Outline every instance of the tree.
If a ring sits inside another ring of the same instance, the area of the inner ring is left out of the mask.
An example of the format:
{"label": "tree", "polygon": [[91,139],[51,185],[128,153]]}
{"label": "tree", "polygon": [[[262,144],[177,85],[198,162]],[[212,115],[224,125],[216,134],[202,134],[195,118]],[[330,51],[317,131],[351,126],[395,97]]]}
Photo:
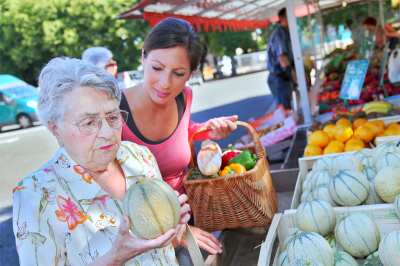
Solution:
{"label": "tree", "polygon": [[135,69],[140,63],[141,50],[145,36],[150,29],[149,23],[142,21],[115,20],[116,15],[132,5],[132,2],[124,0],[6,0],[0,3],[1,22],[0,51],[0,72],[14,75],[33,85],[37,84],[37,78],[42,67],[54,57],[65,56],[80,58],[85,49],[92,46],[104,46],[113,52],[114,58],[118,63],[119,71]]}

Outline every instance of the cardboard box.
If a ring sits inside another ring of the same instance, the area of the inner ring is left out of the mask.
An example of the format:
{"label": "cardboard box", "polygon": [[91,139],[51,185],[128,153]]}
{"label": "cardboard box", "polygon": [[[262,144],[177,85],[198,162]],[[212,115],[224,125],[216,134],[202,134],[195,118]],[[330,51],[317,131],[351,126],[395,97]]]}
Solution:
{"label": "cardboard box", "polygon": [[277,108],[274,112],[257,119],[251,119],[247,122],[256,130],[254,131],[259,132],[272,127],[284,121],[286,117],[285,111],[281,108]]}

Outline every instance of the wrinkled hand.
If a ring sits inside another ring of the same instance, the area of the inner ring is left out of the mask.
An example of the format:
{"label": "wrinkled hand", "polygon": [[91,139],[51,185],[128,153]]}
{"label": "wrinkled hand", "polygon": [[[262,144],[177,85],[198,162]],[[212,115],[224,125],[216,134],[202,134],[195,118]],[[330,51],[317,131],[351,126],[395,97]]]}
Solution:
{"label": "wrinkled hand", "polygon": [[[200,248],[212,254],[222,253],[222,248],[221,250],[222,245],[214,235],[203,230],[199,228],[191,226],[189,226],[192,233],[199,247]],[[184,237],[181,242],[181,245],[187,249],[187,245],[186,240]]]}
{"label": "wrinkled hand", "polygon": [[102,265],[101,261],[105,263],[105,265],[109,265],[108,262],[112,263],[112,265],[123,265],[129,260],[141,254],[153,249],[158,248],[166,247],[171,243],[178,233],[181,227],[179,223],[175,229],[170,229],[162,235],[156,238],[152,239],[146,239],[134,238],[129,232],[130,224],[128,216],[124,215],[120,224],[118,233],[116,237],[112,247],[105,256],[100,257],[99,265]]}
{"label": "wrinkled hand", "polygon": [[187,202],[187,196],[184,194],[183,194],[179,196],[179,194],[176,190],[175,193],[177,194],[181,207],[181,215],[179,223],[180,224],[182,225],[178,233],[172,242],[172,243],[175,248],[179,246],[181,243],[181,241],[186,231],[186,223],[190,220],[190,216],[188,212],[191,210],[189,204],[185,203]]}
{"label": "wrinkled hand", "polygon": [[236,121],[239,117],[236,115],[232,115],[234,116],[215,118],[210,120],[210,126],[211,130],[209,132],[209,138],[212,139],[221,139],[226,137],[230,135],[232,131],[236,129],[237,125],[232,121]]}

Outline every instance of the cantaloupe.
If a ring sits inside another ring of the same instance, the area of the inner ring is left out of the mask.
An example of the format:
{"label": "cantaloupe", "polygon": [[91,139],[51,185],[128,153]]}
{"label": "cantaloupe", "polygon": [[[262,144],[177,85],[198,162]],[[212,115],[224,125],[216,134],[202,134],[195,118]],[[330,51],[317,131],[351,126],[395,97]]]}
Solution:
{"label": "cantaloupe", "polygon": [[322,170],[314,174],[312,178],[311,185],[311,189],[313,189],[317,187],[317,186],[321,184],[328,183],[330,179],[330,176],[329,171],[327,168],[326,170]]}
{"label": "cantaloupe", "polygon": [[349,154],[341,154],[339,155],[333,159],[330,170],[331,175],[335,175],[337,171],[341,169],[352,169],[357,170],[362,173],[363,171],[363,166],[359,158],[358,159],[355,155]]}
{"label": "cantaloupe", "polygon": [[382,241],[379,246],[379,256],[381,263],[385,266],[399,266],[400,264],[400,231],[394,231],[387,235]]}
{"label": "cantaloupe", "polygon": [[376,251],[368,256],[365,261],[363,265],[366,266],[383,266],[379,258],[379,251]]}
{"label": "cantaloupe", "polygon": [[339,251],[334,254],[335,262],[334,266],[359,266],[358,262],[354,259],[351,255],[344,251]]}
{"label": "cantaloupe", "polygon": [[364,168],[368,166],[373,167],[372,160],[372,156],[365,156],[360,159],[360,160]]}
{"label": "cantaloupe", "polygon": [[358,213],[352,213],[340,220],[337,225],[335,229],[335,239],[343,249],[345,251],[354,257],[364,257],[376,251],[379,245],[380,241],[380,233],[378,228],[374,221],[366,215]]}
{"label": "cantaloupe", "polygon": [[400,193],[396,198],[394,204],[395,211],[398,218],[400,219]]}
{"label": "cantaloupe", "polygon": [[336,207],[339,206],[332,198],[329,193],[328,188],[328,184],[326,183],[320,185],[313,190],[312,193],[311,197],[317,199],[321,199],[327,201],[332,207]]}
{"label": "cantaloupe", "polygon": [[390,166],[392,167],[396,167],[400,168],[400,153],[398,152],[388,152],[378,160],[375,167],[377,172],[379,172],[382,168]]}
{"label": "cantaloupe", "polygon": [[327,235],[334,230],[336,223],[336,217],[333,208],[327,201],[319,199],[314,199],[312,198],[307,201],[300,204],[297,210],[296,215],[296,221],[299,228],[303,231],[315,232],[323,236]]}
{"label": "cantaloupe", "polygon": [[372,159],[373,165],[375,166],[379,159],[389,152],[400,152],[400,148],[398,146],[397,148],[397,143],[393,142],[387,142],[378,146],[373,150]]}
{"label": "cantaloupe", "polygon": [[313,165],[312,169],[313,173],[314,174],[322,170],[329,170],[332,162],[333,161],[333,157],[327,156],[329,157],[325,157],[325,156],[316,161]]}
{"label": "cantaloupe", "polygon": [[374,179],[368,179],[368,180],[370,187],[370,192],[367,198],[363,203],[363,205],[370,205],[377,204],[381,204],[385,203],[378,195],[375,190],[374,181]]}
{"label": "cantaloupe", "polygon": [[285,238],[281,244],[280,247],[281,252],[285,251],[287,248],[287,246],[290,241],[294,236],[296,234],[290,234],[286,237]]}
{"label": "cantaloupe", "polygon": [[287,252],[285,249],[278,257],[277,263],[276,266],[286,266],[290,263],[289,262],[287,258]]}
{"label": "cantaloupe", "polygon": [[325,265],[316,260],[312,260],[306,259],[307,260],[299,259],[301,260],[296,260],[287,265],[290,266],[323,266]]}
{"label": "cantaloupe", "polygon": [[357,170],[351,169],[341,169],[334,175],[332,177],[328,185],[328,190],[330,195],[334,201],[340,205],[347,206],[354,206],[359,205],[366,200],[369,194],[370,190],[369,182],[365,175]]}
{"label": "cantaloupe", "polygon": [[376,174],[377,173],[375,168],[373,167],[364,167],[363,172],[366,176],[369,179],[373,179],[375,178]]}
{"label": "cantaloupe", "polygon": [[375,189],[380,198],[384,201],[390,203],[394,203],[396,198],[400,193],[400,168],[392,167],[385,167],[378,172],[376,176],[374,181]]}
{"label": "cantaloupe", "polygon": [[302,186],[302,190],[303,192],[307,190],[308,189],[312,189],[311,184],[312,178],[308,178],[310,179],[306,179],[303,183]]}
{"label": "cantaloupe", "polygon": [[298,259],[316,260],[320,262],[325,266],[334,266],[334,256],[333,251],[328,242],[320,235],[316,233],[311,232],[307,232],[297,231],[294,237],[289,243],[287,248],[287,252],[288,260],[292,262]]}
{"label": "cantaloupe", "polygon": [[334,253],[337,253],[339,251],[343,251],[342,247],[338,244],[335,238],[335,234],[336,233],[332,232],[326,236],[325,237],[326,241],[327,240],[331,247]]}
{"label": "cantaloupe", "polygon": [[312,190],[310,189],[308,189],[304,191],[301,196],[301,202],[305,202],[306,201],[310,198],[311,198],[312,192]]}
{"label": "cantaloupe", "polygon": [[153,239],[176,227],[180,219],[180,205],[178,197],[170,186],[163,181],[155,178],[146,178],[144,179],[139,179],[138,182],[130,186],[124,197],[123,204],[123,213],[129,217],[131,225],[130,228],[133,233],[140,238],[147,239]]}
{"label": "cantaloupe", "polygon": [[365,156],[372,156],[373,150],[368,148],[363,148],[365,149],[362,149],[356,152],[354,155],[360,159]]}
{"label": "cantaloupe", "polygon": [[313,172],[311,169],[311,171],[307,173],[306,178],[307,179],[311,178],[313,176]]}

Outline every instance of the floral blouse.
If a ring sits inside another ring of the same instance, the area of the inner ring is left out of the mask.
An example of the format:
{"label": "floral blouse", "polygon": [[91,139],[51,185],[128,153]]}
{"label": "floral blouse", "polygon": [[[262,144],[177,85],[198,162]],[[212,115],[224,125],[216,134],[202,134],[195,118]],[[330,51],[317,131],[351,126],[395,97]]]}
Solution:
{"label": "floral blouse", "polygon": [[[13,189],[13,226],[20,263],[20,265],[85,265],[108,252],[112,246],[118,231],[118,227],[122,218],[122,202],[114,198],[103,190],[82,167],[76,164],[69,156],[63,147],[57,150],[55,157],[39,169],[26,177]],[[156,160],[148,148],[124,140],[117,154],[117,158],[125,175],[127,188],[141,178],[157,178],[162,179]],[[125,265],[162,266],[174,266],[178,265],[172,244],[164,248],[151,250],[128,261]]]}

